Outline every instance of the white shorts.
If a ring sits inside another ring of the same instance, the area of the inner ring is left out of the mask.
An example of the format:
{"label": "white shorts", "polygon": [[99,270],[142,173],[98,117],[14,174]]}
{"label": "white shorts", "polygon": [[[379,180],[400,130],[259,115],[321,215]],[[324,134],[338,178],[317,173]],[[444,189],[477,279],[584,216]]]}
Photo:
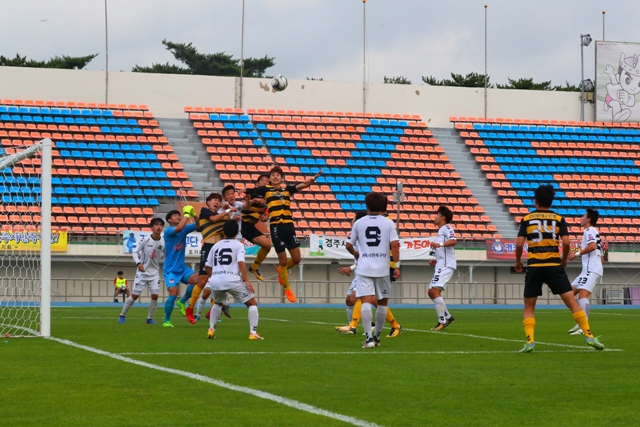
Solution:
{"label": "white shorts", "polygon": [[601,276],[593,272],[583,272],[573,281],[572,286],[579,290],[586,290],[592,293],[598,281]]}
{"label": "white shorts", "polygon": [[447,284],[453,275],[455,271],[455,269],[448,267],[442,267],[440,268],[436,268],[432,279],[429,286],[429,289],[434,288],[440,288],[446,291]]}
{"label": "white shorts", "polygon": [[351,283],[349,287],[346,295],[349,296],[351,295],[354,290],[356,290],[357,282],[357,274],[356,276]]}
{"label": "white shorts", "polygon": [[133,295],[140,295],[143,290],[148,286],[149,292],[153,295],[158,295],[160,287],[159,282],[160,281],[159,277],[153,278],[141,278],[137,275],[135,276],[132,292]]}
{"label": "white shorts", "polygon": [[244,282],[240,282],[236,287],[225,289],[213,289],[210,280],[206,285],[204,289],[211,289],[211,296],[217,304],[218,303],[223,304],[227,302],[227,293],[231,294],[234,298],[235,302],[240,303],[245,303],[255,297],[254,296]]}
{"label": "white shorts", "polygon": [[390,297],[391,287],[390,276],[376,277],[372,277],[357,275],[355,280],[356,282],[356,297],[370,296],[375,295],[377,300],[385,299]]}

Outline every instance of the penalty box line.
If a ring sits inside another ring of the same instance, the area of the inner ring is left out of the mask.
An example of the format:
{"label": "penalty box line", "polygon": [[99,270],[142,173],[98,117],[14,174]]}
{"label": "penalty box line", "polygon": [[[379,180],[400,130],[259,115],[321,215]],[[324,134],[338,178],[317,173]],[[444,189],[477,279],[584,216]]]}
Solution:
{"label": "penalty box line", "polygon": [[305,403],[270,393],[242,386],[235,385],[230,383],[201,375],[149,363],[137,360],[117,354],[112,353],[64,339],[52,337],[48,337],[49,340],[114,359],[120,361],[163,372],[169,373],[185,377],[237,392],[246,394],[263,399],[272,401],[301,411],[334,419],[356,426],[369,427],[381,427],[374,423],[322,409]]}
{"label": "penalty box line", "polygon": [[[434,334],[448,336],[459,336],[486,340],[491,341],[495,341],[512,342],[522,344],[522,340],[509,339],[471,334],[437,331],[403,328],[403,331]],[[285,319],[263,318],[260,320],[274,321],[290,323],[297,323],[301,322],[306,323],[326,325],[334,325],[334,323],[313,321],[294,321]],[[576,345],[536,341],[536,344],[579,349],[583,349],[586,347]],[[605,348],[604,351],[624,351],[621,349]]]}

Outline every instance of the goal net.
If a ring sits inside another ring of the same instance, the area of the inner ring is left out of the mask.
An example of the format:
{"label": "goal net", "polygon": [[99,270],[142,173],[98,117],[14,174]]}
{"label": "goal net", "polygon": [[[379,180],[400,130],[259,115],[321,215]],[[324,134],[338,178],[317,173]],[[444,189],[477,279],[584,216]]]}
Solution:
{"label": "goal net", "polygon": [[50,300],[51,180],[51,140],[46,139],[27,146],[6,145],[4,140],[0,150],[0,227],[0,334],[5,337],[14,336],[50,336]]}

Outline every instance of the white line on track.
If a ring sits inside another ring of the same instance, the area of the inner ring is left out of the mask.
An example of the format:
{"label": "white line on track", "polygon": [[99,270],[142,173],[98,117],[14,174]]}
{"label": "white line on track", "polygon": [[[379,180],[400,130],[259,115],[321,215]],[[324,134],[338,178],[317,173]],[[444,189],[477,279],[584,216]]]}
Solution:
{"label": "white line on track", "polygon": [[[276,351],[268,352],[261,351],[253,352],[231,352],[227,351],[215,352],[129,352],[117,353],[121,355],[140,355],[144,356],[175,355],[268,355],[369,355],[373,354],[380,355],[395,355],[446,354],[450,355],[457,354],[514,354],[518,351],[382,351],[376,350],[374,351],[354,351],[332,352],[306,351],[284,351],[280,352]],[[585,348],[580,350],[552,350],[540,351],[536,349],[535,353],[597,353],[589,348]],[[611,351],[621,351],[619,350],[608,350]]]}
{"label": "white line on track", "polygon": [[348,416],[329,411],[298,401],[266,392],[232,384],[219,380],[201,375],[165,367],[133,359],[123,356],[80,344],[67,340],[53,337],[49,337],[48,339],[59,343],[118,360],[147,368],[182,376],[192,379],[211,384],[223,388],[268,400],[306,412],[327,417],[357,426],[370,427],[378,427],[378,424],[373,423]]}
{"label": "white line on track", "polygon": [[[438,335],[442,335],[459,336],[494,341],[499,341],[519,343],[522,344],[522,340],[509,339],[477,335],[473,334],[454,333],[450,332],[436,331],[415,329],[403,328],[403,331],[406,331],[422,333],[432,333]],[[317,324],[328,325],[334,325],[334,323],[309,321],[296,321],[281,319],[265,318],[261,318],[261,320],[285,322],[300,322]],[[536,341],[536,344],[555,346],[569,348],[582,349],[586,348],[584,346],[556,343],[552,343]],[[604,350],[617,351],[624,351],[619,349],[606,349]]]}

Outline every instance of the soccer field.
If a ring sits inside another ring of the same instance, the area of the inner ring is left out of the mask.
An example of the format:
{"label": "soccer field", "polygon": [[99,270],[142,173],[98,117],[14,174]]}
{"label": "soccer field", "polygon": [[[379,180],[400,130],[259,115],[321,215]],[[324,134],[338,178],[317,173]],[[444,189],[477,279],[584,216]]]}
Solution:
{"label": "soccer field", "polygon": [[640,364],[637,328],[640,310],[591,309],[591,325],[608,349],[600,353],[584,345],[584,336],[570,336],[566,331],[575,324],[567,310],[544,308],[537,310],[536,351],[530,354],[517,353],[524,343],[520,309],[451,309],[457,321],[443,332],[428,331],[436,322],[434,309],[393,309],[405,331],[395,339],[383,338],[380,348],[361,350],[362,337],[339,336],[332,327],[347,323],[343,308],[260,308],[260,330],[264,341],[248,341],[247,309],[242,306],[232,306],[232,319],[223,319],[213,341],[206,338],[208,322],[190,325],[174,310],[174,329],[145,324],[146,307],[133,307],[124,325],[118,324],[119,307],[52,308],[52,339],[26,338],[3,338],[0,347],[0,426],[46,425],[85,426],[145,425],[296,426],[316,425],[451,426],[539,425],[580,426],[605,425],[636,426],[640,384],[636,370]]}

